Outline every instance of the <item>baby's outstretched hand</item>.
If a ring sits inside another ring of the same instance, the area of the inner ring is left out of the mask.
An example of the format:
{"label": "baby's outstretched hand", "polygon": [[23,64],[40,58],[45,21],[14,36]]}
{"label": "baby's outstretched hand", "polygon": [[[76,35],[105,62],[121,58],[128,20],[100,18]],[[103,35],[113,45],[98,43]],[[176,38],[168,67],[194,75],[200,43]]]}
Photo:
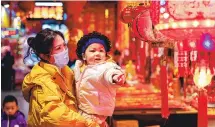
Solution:
{"label": "baby's outstretched hand", "polygon": [[120,75],[116,74],[117,75],[113,75],[113,83],[117,83],[116,84],[121,86],[124,85],[125,79],[125,75],[123,74]]}

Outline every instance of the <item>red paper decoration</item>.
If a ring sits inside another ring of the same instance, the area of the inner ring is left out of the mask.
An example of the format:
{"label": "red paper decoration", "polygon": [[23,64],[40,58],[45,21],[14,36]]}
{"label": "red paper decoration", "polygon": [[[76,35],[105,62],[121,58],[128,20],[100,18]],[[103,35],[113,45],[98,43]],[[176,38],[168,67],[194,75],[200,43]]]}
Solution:
{"label": "red paper decoration", "polygon": [[188,70],[187,70],[189,63],[189,58],[188,51],[175,51],[174,54],[174,65],[179,68],[178,69],[179,76],[186,76],[188,74]]}
{"label": "red paper decoration", "polygon": [[193,62],[197,61],[197,51],[193,50],[195,51],[190,51],[190,61]]}

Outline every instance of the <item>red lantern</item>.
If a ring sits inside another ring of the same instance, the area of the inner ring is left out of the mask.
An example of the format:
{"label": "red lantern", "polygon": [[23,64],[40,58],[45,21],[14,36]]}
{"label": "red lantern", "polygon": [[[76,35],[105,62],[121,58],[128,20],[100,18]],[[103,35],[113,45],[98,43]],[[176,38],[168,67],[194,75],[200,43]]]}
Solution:
{"label": "red lantern", "polygon": [[132,17],[135,18],[142,12],[147,9],[149,9],[149,6],[143,6],[145,5],[141,3],[140,5],[139,3],[139,6],[134,7],[132,11]]}
{"label": "red lantern", "polygon": [[150,16],[150,12],[147,8],[146,10],[142,11],[142,13],[141,13],[136,17],[132,23],[132,30],[135,36],[142,40],[154,40],[154,38],[155,38],[153,33],[152,22]]}
{"label": "red lantern", "polygon": [[78,18],[79,18],[84,6],[85,6],[86,2],[87,1],[82,0],[84,1],[68,1],[64,2],[65,10],[66,14],[67,12],[68,18],[68,19],[71,18],[68,24],[71,23],[72,23],[76,24],[78,20]]}
{"label": "red lantern", "polygon": [[18,4],[19,8],[25,12],[27,13],[34,10],[35,4],[35,2],[33,1],[19,1]]}
{"label": "red lantern", "polygon": [[122,10],[120,17],[121,15],[121,21],[124,23],[128,23],[132,22],[133,18],[132,20],[132,8],[133,10],[132,6],[129,6],[125,8]]}

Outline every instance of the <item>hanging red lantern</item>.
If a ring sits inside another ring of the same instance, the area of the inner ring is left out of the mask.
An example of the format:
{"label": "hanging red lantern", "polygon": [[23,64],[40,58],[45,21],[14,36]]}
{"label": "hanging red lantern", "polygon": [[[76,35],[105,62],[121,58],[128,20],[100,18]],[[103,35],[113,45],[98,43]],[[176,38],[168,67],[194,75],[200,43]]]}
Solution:
{"label": "hanging red lantern", "polygon": [[70,20],[69,23],[67,24],[72,23],[76,24],[78,22],[78,18],[79,18],[82,11],[86,3],[86,1],[82,0],[84,1],[68,1],[64,2],[64,5],[65,11],[67,14],[68,18],[70,18],[72,19],[68,19],[73,21],[70,22]]}
{"label": "hanging red lantern", "polygon": [[132,6],[128,6],[122,10],[120,17],[121,17],[121,21],[124,23],[131,23],[133,19],[132,16],[132,8],[133,10]]}
{"label": "hanging red lantern", "polygon": [[199,63],[199,64],[195,70],[194,76],[193,79],[195,84],[198,88],[199,89],[198,104],[198,127],[206,127],[208,126],[208,122],[207,107],[208,99],[207,92],[204,88],[210,84],[213,76],[213,74],[211,74],[210,70],[207,66],[207,64],[205,60],[201,60]]}
{"label": "hanging red lantern", "polygon": [[133,20],[132,25],[132,31],[136,37],[144,41],[149,42],[150,42],[156,45],[156,43],[161,45],[162,46],[167,47],[171,47],[171,49],[174,45],[174,40],[165,36],[159,31],[154,28],[153,27],[153,26],[150,14],[149,8],[145,8],[147,9],[143,9],[139,15]]}
{"label": "hanging red lantern", "polygon": [[149,9],[145,9],[147,10],[142,11],[134,20],[132,23],[132,30],[136,37],[137,37],[142,40],[153,40],[155,39],[152,26],[152,21],[150,17],[150,13]]}
{"label": "hanging red lantern", "polygon": [[35,6],[35,2],[33,1],[19,1],[18,4],[19,8],[25,12],[27,13],[31,11],[33,12]]}
{"label": "hanging red lantern", "polygon": [[134,19],[142,12],[147,9],[149,9],[149,6],[146,6],[142,3],[140,3],[139,6],[137,6],[133,7],[132,12],[132,16]]}

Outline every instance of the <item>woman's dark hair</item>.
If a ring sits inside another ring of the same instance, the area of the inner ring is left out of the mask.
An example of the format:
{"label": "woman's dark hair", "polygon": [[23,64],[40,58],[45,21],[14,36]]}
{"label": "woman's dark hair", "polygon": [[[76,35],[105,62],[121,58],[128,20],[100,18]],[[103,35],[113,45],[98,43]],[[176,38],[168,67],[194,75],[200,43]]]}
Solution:
{"label": "woman's dark hair", "polygon": [[40,61],[49,62],[45,60],[38,55],[41,54],[49,55],[51,51],[53,46],[53,42],[56,36],[58,35],[62,37],[63,39],[64,40],[65,40],[63,34],[59,31],[55,31],[48,28],[45,29],[39,32],[36,36],[37,37],[29,37],[27,41],[27,42],[29,46],[26,56],[25,55],[24,61],[30,54],[31,56],[32,51],[42,60]]}
{"label": "woman's dark hair", "polygon": [[87,43],[90,39],[96,38],[104,41],[105,46],[106,48],[106,52],[109,52],[111,48],[111,43],[108,37],[98,32],[94,31],[93,32],[83,36],[78,42],[77,44],[76,55],[77,55],[79,59],[83,60],[82,55],[83,52],[82,49]]}
{"label": "woman's dark hair", "polygon": [[17,101],[16,97],[15,97],[11,95],[8,95],[4,98],[3,103],[3,107],[4,107],[6,103],[11,102],[15,102],[16,104],[17,105],[18,105],[18,101]]}

